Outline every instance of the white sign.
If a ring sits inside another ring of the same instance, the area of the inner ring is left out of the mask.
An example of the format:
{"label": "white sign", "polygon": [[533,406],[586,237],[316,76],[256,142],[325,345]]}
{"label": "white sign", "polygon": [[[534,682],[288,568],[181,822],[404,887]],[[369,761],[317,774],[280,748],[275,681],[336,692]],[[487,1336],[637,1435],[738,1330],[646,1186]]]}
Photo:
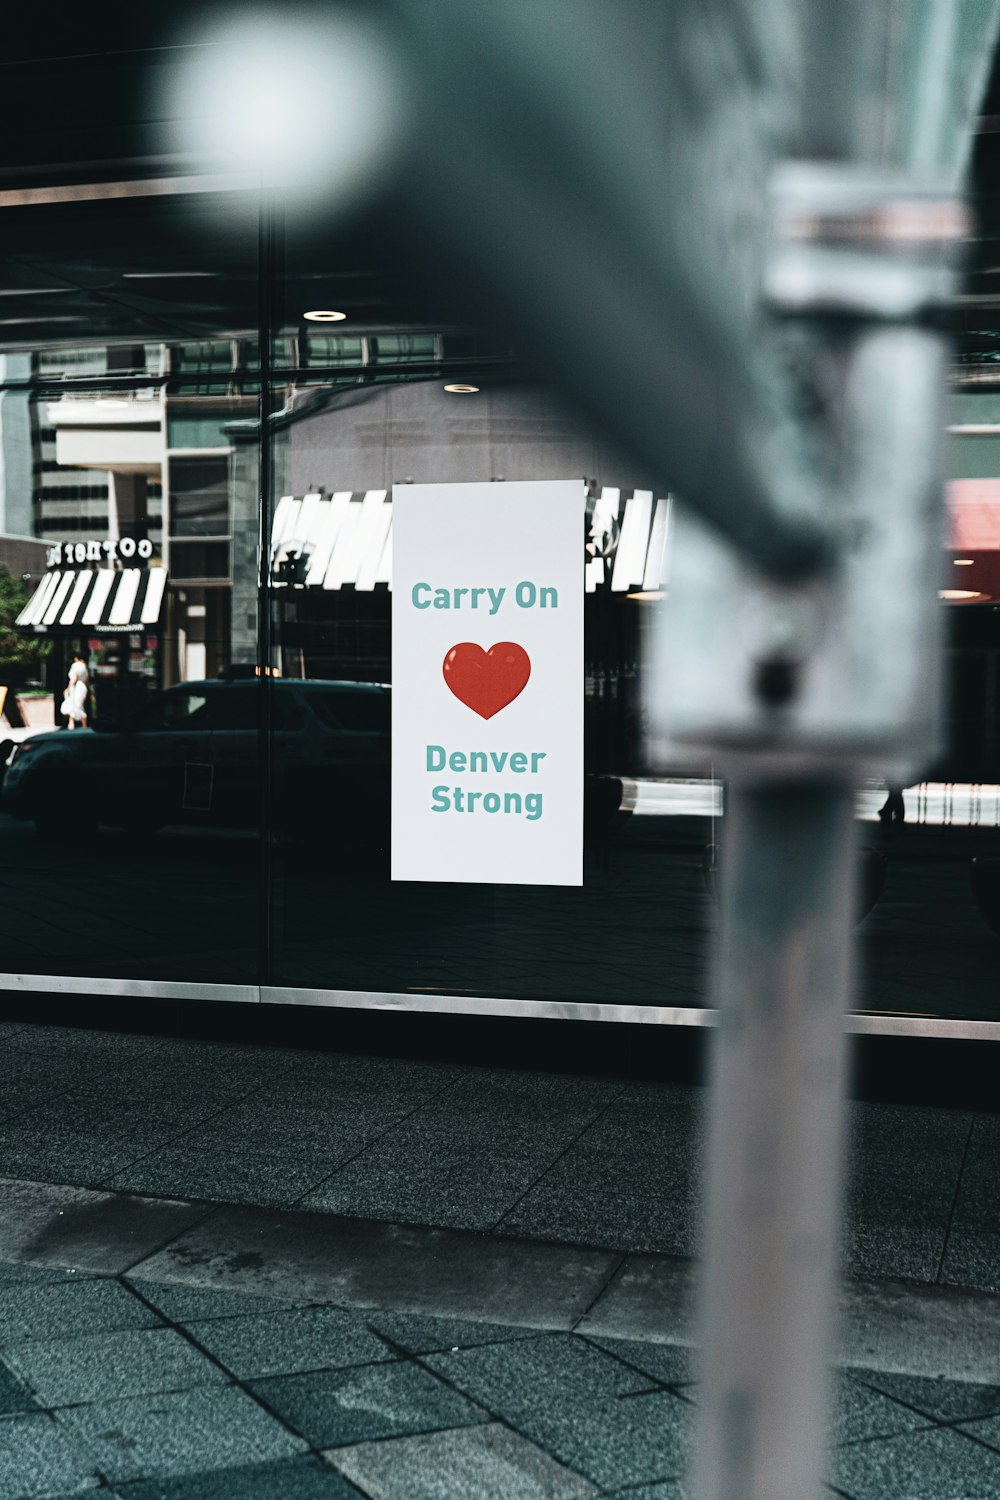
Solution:
{"label": "white sign", "polygon": [[117,559],[134,562],[138,559],[146,562],[152,557],[154,549],[151,541],[145,538],[137,540],[129,535],[114,539],[58,542],[48,548],[47,555],[48,568],[66,567],[91,561],[98,562]]}
{"label": "white sign", "polygon": [[583,639],[585,486],[582,481],[399,485],[393,489],[393,598],[392,879],[397,880],[555,885],[582,885],[583,835]]}

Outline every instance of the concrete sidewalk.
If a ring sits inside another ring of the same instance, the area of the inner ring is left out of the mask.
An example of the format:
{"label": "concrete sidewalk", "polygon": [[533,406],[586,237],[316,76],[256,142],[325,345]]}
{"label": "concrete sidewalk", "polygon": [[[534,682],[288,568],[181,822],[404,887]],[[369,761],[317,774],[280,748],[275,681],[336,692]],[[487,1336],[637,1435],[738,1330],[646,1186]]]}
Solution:
{"label": "concrete sidewalk", "polygon": [[[594,1496],[681,1500],[697,1391],[691,1345],[701,1093],[691,1089],[18,1025],[3,1027],[0,1219],[0,1493],[7,1499],[97,1492],[134,1500],[349,1496],[510,1500]],[[855,1107],[851,1214],[845,1249],[846,1285],[831,1488],[851,1500],[925,1500],[1000,1494],[1000,1300],[989,1293],[998,1276],[994,1117],[873,1105]]]}

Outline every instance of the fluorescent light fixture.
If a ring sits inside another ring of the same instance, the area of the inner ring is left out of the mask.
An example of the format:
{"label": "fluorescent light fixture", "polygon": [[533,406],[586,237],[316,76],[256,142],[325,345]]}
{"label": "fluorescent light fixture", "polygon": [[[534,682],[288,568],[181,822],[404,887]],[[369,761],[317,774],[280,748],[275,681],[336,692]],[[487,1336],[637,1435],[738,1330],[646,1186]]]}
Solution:
{"label": "fluorescent light fixture", "polygon": [[974,564],[974,559],[970,558],[957,558],[952,560],[955,566],[970,566]]}
{"label": "fluorescent light fixture", "polygon": [[182,279],[218,279],[222,273],[213,271],[183,270],[168,270],[164,271],[122,272],[122,279],[153,280]]}
{"label": "fluorescent light fixture", "polygon": [[954,601],[981,599],[988,596],[979,591],[974,590],[952,589],[943,589],[939,591],[939,597],[945,600]]}
{"label": "fluorescent light fixture", "polygon": [[302,315],[305,320],[316,322],[338,322],[346,319],[347,314],[341,311],[331,310],[312,310],[303,313]]}
{"label": "fluorescent light fixture", "polygon": [[445,385],[443,389],[447,392],[459,394],[469,394],[478,393],[480,388],[474,385],[466,383],[450,383]]}

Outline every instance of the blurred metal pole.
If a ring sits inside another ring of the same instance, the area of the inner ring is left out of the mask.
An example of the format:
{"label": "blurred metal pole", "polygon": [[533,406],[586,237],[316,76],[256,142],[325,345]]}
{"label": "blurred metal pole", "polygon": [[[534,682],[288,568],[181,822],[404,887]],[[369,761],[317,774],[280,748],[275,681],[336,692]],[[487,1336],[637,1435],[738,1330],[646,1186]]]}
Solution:
{"label": "blurred metal pole", "polygon": [[[947,242],[960,230],[960,213],[949,202],[968,154],[969,127],[996,34],[997,4],[976,0],[965,9],[915,0],[903,13],[893,1],[861,7],[856,0],[816,0],[803,14],[804,98],[798,149],[816,161],[793,170],[788,182],[803,211],[772,267],[769,291],[782,312],[801,317],[818,379],[844,542],[841,577],[816,639],[793,646],[785,718],[733,745],[723,833],[721,927],[712,988],[720,1019],[714,1063],[701,1311],[703,1363],[694,1500],[811,1500],[821,1492],[832,1408],[832,1328],[839,1261],[846,1049],[843,1016],[850,1007],[855,881],[853,783],[868,771],[898,767],[932,752],[937,691],[936,588],[943,509],[938,466],[948,340],[933,330],[934,312],[949,291]],[[818,736],[808,691],[840,655],[832,680],[844,691]],[[866,661],[889,667],[891,706]],[[723,765],[718,724],[703,737]],[[884,599],[890,589],[900,602],[898,614]],[[920,671],[928,673],[922,713]]]}
{"label": "blurred metal pole", "polygon": [[694,1493],[699,1500],[804,1500],[820,1493],[819,1461],[825,1445],[828,1408],[828,1363],[836,1275],[845,1054],[844,1013],[850,1007],[854,846],[852,787],[842,780],[727,785],[722,868],[722,931],[715,964],[714,997],[718,1012],[705,1231],[709,1252],[703,1287],[702,1340],[704,1349]]}

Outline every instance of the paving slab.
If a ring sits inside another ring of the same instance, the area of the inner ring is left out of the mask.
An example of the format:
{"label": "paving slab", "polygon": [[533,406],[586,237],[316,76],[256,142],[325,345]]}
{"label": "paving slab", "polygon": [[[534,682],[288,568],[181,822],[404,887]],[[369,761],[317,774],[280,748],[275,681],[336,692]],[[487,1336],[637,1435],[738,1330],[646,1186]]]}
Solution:
{"label": "paving slab", "polygon": [[887,1395],[848,1377],[840,1377],[836,1385],[830,1437],[834,1444],[881,1438],[886,1438],[932,1426],[931,1419],[898,1402]]}
{"label": "paving slab", "polygon": [[631,1340],[588,1335],[588,1341],[625,1363],[665,1385],[685,1385],[694,1380],[696,1372],[696,1352],[687,1345],[658,1343],[645,1340]]}
{"label": "paving slab", "polygon": [[933,1420],[948,1423],[1000,1414],[1000,1387],[969,1382],[960,1382],[937,1377],[902,1375],[877,1371],[853,1370],[853,1377]]}
{"label": "paving slab", "polygon": [[565,1468],[529,1441],[497,1423],[388,1441],[366,1443],[330,1451],[329,1460],[373,1500],[470,1500],[488,1496],[492,1500],[590,1500],[598,1495],[596,1488],[580,1476]]}
{"label": "paving slab", "polygon": [[536,1331],[529,1326],[516,1326],[421,1315],[369,1310],[365,1319],[368,1326],[393,1344],[411,1353],[422,1353],[455,1349],[533,1337]]}
{"label": "paving slab", "polygon": [[57,1122],[19,1120],[0,1126],[0,1169],[6,1177],[21,1180],[34,1180],[71,1186],[95,1187],[114,1173],[124,1169],[162,1144],[162,1139],[138,1129],[130,1138],[112,1138],[106,1134],[70,1130]]}
{"label": "paving slab", "polygon": [[502,1232],[529,1238],[578,1242],[582,1239],[597,1245],[665,1255],[692,1256],[699,1249],[699,1215],[693,1198],[672,1199],[653,1196],[641,1191],[631,1194],[614,1191],[622,1185],[609,1166],[607,1170],[607,1190],[595,1189],[592,1179],[586,1189],[579,1187],[572,1173],[563,1174],[560,1166],[540,1180],[500,1219],[497,1227]]}
{"label": "paving slab", "polygon": [[937,1428],[883,1440],[851,1444],[838,1448],[831,1459],[830,1476],[835,1485],[854,1500],[960,1500],[993,1500],[1000,1491],[1000,1455],[952,1428]]}
{"label": "paving slab", "polygon": [[286,1458],[305,1451],[307,1446],[242,1390],[231,1385],[157,1396],[130,1398],[62,1409],[55,1416],[62,1430],[85,1447],[102,1472],[115,1484],[134,1479],[234,1468],[254,1462]]}
{"label": "paving slab", "polygon": [[72,1268],[53,1266],[38,1266],[21,1262],[8,1262],[0,1261],[0,1290],[13,1285],[39,1284],[82,1280],[93,1277],[97,1273],[89,1272],[79,1272]]}
{"label": "paving slab", "polygon": [[105,1064],[112,1059],[139,1059],[164,1048],[166,1044],[163,1038],[141,1034],[35,1023],[24,1023],[10,1037],[4,1031],[3,1040],[13,1053],[24,1051],[47,1056],[99,1057]]}
{"label": "paving slab", "polygon": [[897,1374],[938,1377],[1000,1387],[1000,1298],[985,1293],[893,1282],[876,1283],[849,1281],[841,1288],[839,1362],[848,1367],[866,1367]]}
{"label": "paving slab", "polygon": [[693,1408],[669,1392],[656,1392],[600,1402],[544,1407],[518,1413],[513,1426],[557,1459],[604,1489],[618,1489],[655,1480],[681,1478],[686,1471],[693,1437]]}
{"label": "paving slab", "polygon": [[652,1380],[572,1335],[548,1334],[537,1338],[424,1356],[424,1364],[493,1414],[502,1418],[529,1405],[563,1404],[596,1400],[653,1389]]}
{"label": "paving slab", "polygon": [[420,1367],[407,1361],[340,1371],[277,1377],[252,1383],[251,1390],[273,1411],[317,1449],[481,1423],[489,1419],[479,1407]]}
{"label": "paving slab", "polygon": [[576,1328],[579,1333],[633,1338],[677,1344],[693,1344],[696,1333],[694,1308],[697,1286],[697,1266],[690,1260],[649,1255],[628,1255]]}
{"label": "paving slab", "polygon": [[683,1480],[672,1480],[629,1488],[621,1493],[621,1500],[692,1500],[692,1492]]}
{"label": "paving slab", "polygon": [[513,1155],[473,1152],[460,1140],[435,1145],[402,1131],[397,1136],[382,1137],[301,1197],[301,1207],[342,1215],[484,1231],[491,1230],[555,1160],[561,1148],[557,1143]]}
{"label": "paving slab", "polygon": [[364,1325],[359,1316],[341,1309],[310,1307],[253,1316],[186,1323],[186,1333],[238,1378],[248,1379],[270,1375],[332,1369],[388,1361],[395,1357],[383,1342]]}
{"label": "paving slab", "polygon": [[212,1139],[191,1145],[187,1136],[178,1142],[147,1154],[122,1171],[109,1170],[102,1185],[115,1190],[269,1206],[289,1206],[329,1176],[339,1162],[299,1151],[280,1148],[243,1150],[233,1141],[224,1149],[213,1148]]}
{"label": "paving slab", "polygon": [[209,1210],[205,1205],[64,1187],[30,1181],[0,1179],[0,1261],[24,1261],[117,1275],[205,1217]]}
{"label": "paving slab", "polygon": [[13,1346],[27,1340],[44,1339],[71,1339],[90,1334],[154,1327],[160,1323],[158,1315],[117,1281],[106,1279],[14,1284],[0,1289],[0,1345]]}
{"label": "paving slab", "polygon": [[47,1413],[6,1417],[3,1421],[0,1449],[0,1494],[22,1500],[59,1495],[60,1491],[74,1494],[97,1489],[102,1480],[93,1457],[75,1435],[58,1426]]}
{"label": "paving slab", "polygon": [[849,1274],[866,1278],[888,1277],[936,1282],[945,1249],[949,1222],[973,1120],[972,1113],[887,1104],[854,1103],[849,1106],[850,1135],[845,1221],[845,1267]]}
{"label": "paving slab", "polygon": [[39,1404],[16,1373],[10,1363],[0,1360],[0,1418],[12,1414],[39,1410]]}
{"label": "paving slab", "polygon": [[941,1274],[942,1282],[1000,1290],[1000,1189],[997,1184],[1000,1165],[1000,1117],[981,1113],[975,1119],[963,1168]]}
{"label": "paving slab", "polygon": [[129,1275],[124,1283],[146,1302],[151,1304],[170,1322],[182,1323],[192,1320],[210,1320],[235,1317],[257,1316],[262,1313],[281,1311],[303,1304],[302,1298],[293,1300],[268,1296],[242,1289],[223,1291],[182,1284],[175,1285],[147,1280]]}
{"label": "paving slab", "polygon": [[[839,1298],[839,1363],[848,1367],[865,1367],[905,1375],[928,1376],[1000,1386],[1000,1298],[982,1292],[887,1281],[871,1282],[849,1279],[842,1285]],[[695,1314],[698,1268],[694,1262],[653,1256],[629,1256],[575,1330],[588,1336],[624,1337],[653,1342],[693,1345],[697,1334]]]}
{"label": "paving slab", "polygon": [[[358,1500],[358,1491],[319,1456],[307,1456],[214,1471],[200,1471],[171,1478],[135,1481],[120,1487],[117,1493],[121,1500]],[[93,1500],[105,1500],[103,1494]]]}
{"label": "paving slab", "polygon": [[597,1298],[620,1259],[614,1252],[521,1241],[506,1238],[313,1214],[285,1214],[220,1209],[132,1270],[142,1278],[229,1290],[236,1288],[292,1298],[545,1328],[570,1330]]}
{"label": "paving slab", "polygon": [[206,1385],[227,1383],[228,1375],[202,1354],[176,1331],[163,1328],[102,1334],[72,1339],[40,1340],[11,1347],[5,1351],[5,1362],[34,1390],[45,1407],[54,1407],[147,1394],[152,1395]]}

